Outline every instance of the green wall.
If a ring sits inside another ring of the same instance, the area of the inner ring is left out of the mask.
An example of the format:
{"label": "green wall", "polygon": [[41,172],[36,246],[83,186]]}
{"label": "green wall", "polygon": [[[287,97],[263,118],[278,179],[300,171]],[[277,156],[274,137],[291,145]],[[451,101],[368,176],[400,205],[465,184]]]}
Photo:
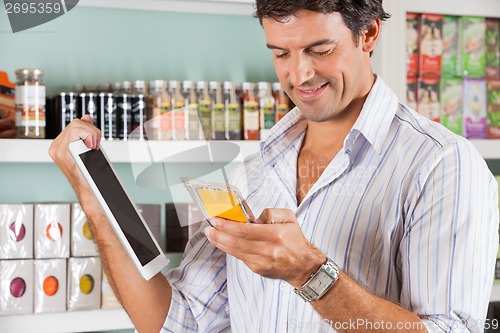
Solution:
{"label": "green wall", "polygon": [[0,69],[8,72],[11,81],[15,81],[15,68],[37,67],[46,70],[45,79],[49,95],[73,88],[76,83],[100,83],[139,79],[198,80],[266,81],[276,80],[270,52],[266,49],[264,35],[257,19],[243,16],[192,14],[91,8],[78,6],[67,14],[40,26],[13,35],[8,21],[4,6],[0,6]]}

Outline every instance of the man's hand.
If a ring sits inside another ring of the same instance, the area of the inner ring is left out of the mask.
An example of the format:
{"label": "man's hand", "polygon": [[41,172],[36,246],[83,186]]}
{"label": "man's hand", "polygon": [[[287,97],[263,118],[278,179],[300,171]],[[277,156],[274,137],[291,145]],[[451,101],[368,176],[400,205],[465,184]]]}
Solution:
{"label": "man's hand", "polygon": [[58,166],[70,181],[71,183],[71,178],[76,170],[75,164],[69,152],[68,148],[69,144],[80,139],[82,139],[87,147],[94,149],[98,149],[100,144],[101,136],[101,131],[92,124],[92,119],[88,114],[79,119],[75,119],[62,131],[52,143],[49,149],[49,154]]}
{"label": "man's hand", "polygon": [[0,138],[13,138],[16,136],[16,132],[15,121],[11,119],[7,118],[2,118],[4,119],[0,119]]}
{"label": "man's hand", "polygon": [[209,219],[212,226],[205,229],[205,233],[212,244],[228,254],[240,259],[254,272],[265,277],[284,280],[296,288],[300,288],[310,277],[326,260],[325,256],[305,238],[293,212],[287,209],[279,209],[273,208],[264,210],[255,223],[236,223],[232,221],[219,218]]}

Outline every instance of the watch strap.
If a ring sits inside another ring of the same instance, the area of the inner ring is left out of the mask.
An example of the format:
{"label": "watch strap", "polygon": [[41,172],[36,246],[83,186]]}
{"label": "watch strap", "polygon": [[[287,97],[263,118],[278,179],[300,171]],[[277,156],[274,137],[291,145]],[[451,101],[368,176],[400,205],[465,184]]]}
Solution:
{"label": "watch strap", "polygon": [[[301,297],[304,301],[309,302],[319,300],[333,285],[338,279],[340,270],[339,268],[331,259],[327,258],[327,262],[320,267],[303,286],[299,289],[294,288],[294,292]],[[315,281],[313,280],[318,279],[320,274],[325,274],[328,278],[328,283],[324,284],[321,290],[314,290],[310,285]]]}

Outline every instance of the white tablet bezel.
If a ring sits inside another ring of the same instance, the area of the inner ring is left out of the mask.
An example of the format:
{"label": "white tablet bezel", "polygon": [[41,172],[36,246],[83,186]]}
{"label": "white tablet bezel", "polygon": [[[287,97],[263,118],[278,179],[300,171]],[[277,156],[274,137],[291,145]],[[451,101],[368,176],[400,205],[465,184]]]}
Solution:
{"label": "white tablet bezel", "polygon": [[99,190],[94,180],[85,166],[79,154],[85,153],[91,150],[90,148],[86,147],[82,139],[69,144],[69,150],[78,168],[87,182],[101,206],[112,227],[129,256],[139,272],[146,280],[150,279],[168,265],[168,260],[158,244],[151,231],[125,189],[109,159],[104,151],[100,148],[106,161],[110,167],[118,182],[122,187],[125,194],[143,224],[156,247],[159,253],[159,255],[143,266],[127,239],[119,224]]}

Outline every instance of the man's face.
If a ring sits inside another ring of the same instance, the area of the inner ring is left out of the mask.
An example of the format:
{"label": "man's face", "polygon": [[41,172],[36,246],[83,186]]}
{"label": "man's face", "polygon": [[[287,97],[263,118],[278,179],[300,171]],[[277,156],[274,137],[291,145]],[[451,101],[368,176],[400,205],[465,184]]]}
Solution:
{"label": "man's face", "polygon": [[272,51],[276,73],[283,88],[292,100],[299,108],[306,119],[317,122],[339,119],[355,112],[359,113],[363,102],[373,83],[373,75],[371,71],[369,60],[369,52],[363,51],[362,42],[357,46],[353,39],[353,34],[344,23],[340,13],[323,14],[305,10],[301,10],[283,24],[273,19],[264,19],[262,23],[266,37],[268,48]]}

